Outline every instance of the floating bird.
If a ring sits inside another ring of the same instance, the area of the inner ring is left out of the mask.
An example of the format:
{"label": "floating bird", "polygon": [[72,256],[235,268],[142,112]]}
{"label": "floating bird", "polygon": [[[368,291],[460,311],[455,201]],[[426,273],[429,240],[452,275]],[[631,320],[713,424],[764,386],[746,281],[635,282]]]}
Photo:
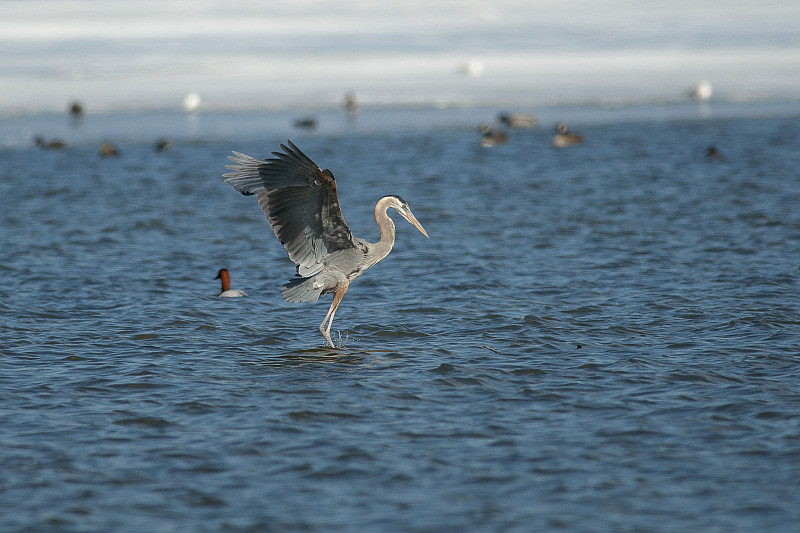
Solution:
{"label": "floating bird", "polygon": [[155,146],[155,150],[158,152],[165,152],[171,150],[172,146],[171,142],[167,138],[163,138],[158,140]]}
{"label": "floating bird", "polygon": [[708,160],[723,161],[723,156],[716,147],[712,145],[708,147],[706,154]]}
{"label": "floating bird", "polygon": [[355,118],[358,112],[358,104],[354,92],[347,92],[345,96],[345,108],[348,114],[348,118]]}
{"label": "floating bird", "polygon": [[488,123],[481,123],[481,130],[482,135],[481,142],[481,146],[486,147],[493,147],[507,142],[508,138],[507,134],[504,131],[494,132]]}
{"label": "floating bird", "polygon": [[100,153],[101,157],[106,158],[115,158],[119,156],[119,152],[116,147],[112,144],[108,142],[103,142],[100,147]]}
{"label": "floating bird", "polygon": [[220,269],[217,275],[214,279],[221,279],[221,291],[218,295],[218,297],[246,297],[247,295],[244,291],[238,290],[234,290],[230,289],[230,276],[228,270],[223,268],[224,269]]}
{"label": "floating bird", "polygon": [[70,114],[74,120],[80,119],[83,115],[85,110],[83,105],[78,101],[74,101],[70,103],[68,109]]}
{"label": "floating bird", "polygon": [[36,137],[34,140],[35,145],[43,149],[50,150],[58,150],[62,149],[66,147],[66,143],[59,139],[54,139],[49,141],[45,141],[42,137]]}
{"label": "floating bird", "polygon": [[708,81],[704,80],[692,88],[687,91],[689,97],[696,100],[701,101],[708,101],[712,95],[713,91],[712,84]]}
{"label": "floating bird", "polygon": [[502,123],[511,128],[532,128],[536,122],[535,116],[525,113],[515,113],[511,114],[507,113],[500,113],[498,116],[498,120]]}
{"label": "floating bird", "polygon": [[470,77],[479,77],[483,75],[484,71],[484,64],[481,60],[477,59],[471,59],[458,67],[457,72],[461,74],[464,74]]}
{"label": "floating bird", "polygon": [[304,117],[306,118],[297,119],[293,121],[293,125],[297,128],[306,130],[315,134],[317,130],[317,120],[312,117]]}
{"label": "floating bird", "polygon": [[552,144],[557,147],[564,147],[577,144],[581,144],[583,141],[583,136],[569,132],[565,123],[562,122],[557,125],[556,131],[557,131],[552,140]]}
{"label": "floating bird", "polygon": [[182,101],[182,107],[183,111],[189,113],[197,110],[200,106],[202,100],[200,94],[196,92],[187,93]]}
{"label": "floating bird", "polygon": [[374,216],[380,235],[378,242],[371,243],[352,234],[344,219],[338,200],[335,178],[329,169],[322,170],[289,140],[288,146],[281,144],[282,152],[272,152],[275,157],[262,161],[237,152],[228,158],[237,164],[225,166],[231,172],[223,175],[228,183],[243,195],[255,195],[275,234],[286,250],[290,259],[297,264],[297,272],[300,277],[289,281],[282,289],[282,297],[289,302],[316,302],[321,295],[333,293],[333,301],[319,329],[325,339],[327,346],[334,346],[330,334],[331,325],[336,311],[351,282],[390,253],[395,241],[395,225],[386,212],[391,207],[427,237],[427,233],[400,196],[392,195],[381,197],[374,208]]}

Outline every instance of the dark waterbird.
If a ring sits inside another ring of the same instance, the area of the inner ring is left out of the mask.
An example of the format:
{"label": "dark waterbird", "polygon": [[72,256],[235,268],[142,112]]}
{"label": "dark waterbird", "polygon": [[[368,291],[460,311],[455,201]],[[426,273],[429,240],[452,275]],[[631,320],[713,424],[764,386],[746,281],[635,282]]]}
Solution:
{"label": "dark waterbird", "polygon": [[36,137],[34,140],[35,145],[43,149],[48,150],[58,150],[62,149],[66,147],[66,143],[59,139],[55,139],[48,141],[41,137]]}
{"label": "dark waterbird", "polygon": [[333,293],[333,301],[319,328],[328,346],[334,346],[330,334],[331,325],[336,311],[351,281],[389,254],[395,242],[395,225],[386,212],[391,207],[427,237],[427,233],[400,196],[392,195],[381,197],[374,207],[374,216],[380,235],[378,242],[372,243],[354,236],[345,222],[338,200],[335,179],[331,171],[319,167],[289,140],[288,146],[281,144],[282,152],[272,152],[275,157],[261,161],[236,151],[229,159],[237,164],[225,166],[233,172],[224,174],[226,181],[244,195],[255,195],[275,234],[286,250],[290,259],[297,264],[298,278],[289,281],[282,289],[282,297],[289,302],[315,302],[321,295]]}
{"label": "dark waterbird", "polygon": [[719,150],[713,145],[708,147],[706,154],[708,160],[717,161],[723,161],[723,157]]}
{"label": "dark waterbird", "polygon": [[358,103],[355,94],[351,91],[345,94],[345,108],[347,112],[349,118],[355,118],[358,112]]}
{"label": "dark waterbird", "polygon": [[68,110],[71,116],[74,120],[78,120],[83,116],[85,111],[83,106],[81,102],[77,101],[72,101],[68,107]]}
{"label": "dark waterbird", "polygon": [[312,117],[306,117],[292,121],[295,128],[306,130],[315,134],[317,130],[317,120]]}
{"label": "dark waterbird", "polygon": [[172,143],[166,138],[161,138],[156,142],[155,147],[156,152],[166,152],[172,149]]}

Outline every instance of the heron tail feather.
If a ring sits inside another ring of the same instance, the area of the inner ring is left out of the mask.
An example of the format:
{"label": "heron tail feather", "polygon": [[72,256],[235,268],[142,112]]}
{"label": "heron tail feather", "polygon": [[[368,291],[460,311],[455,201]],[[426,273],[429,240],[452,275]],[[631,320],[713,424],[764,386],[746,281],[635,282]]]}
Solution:
{"label": "heron tail feather", "polygon": [[296,278],[291,280],[282,287],[282,295],[285,300],[292,303],[309,302],[316,302],[322,292],[322,288],[317,280],[312,277],[308,278]]}

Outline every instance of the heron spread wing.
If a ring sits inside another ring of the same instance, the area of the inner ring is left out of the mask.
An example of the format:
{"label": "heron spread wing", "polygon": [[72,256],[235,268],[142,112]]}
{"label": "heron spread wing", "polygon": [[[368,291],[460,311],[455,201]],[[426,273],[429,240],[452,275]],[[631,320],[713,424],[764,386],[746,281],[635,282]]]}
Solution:
{"label": "heron spread wing", "polygon": [[322,270],[324,258],[329,254],[339,250],[356,247],[354,237],[344,219],[338,200],[334,175],[328,170],[322,170],[289,140],[288,146],[281,144],[282,152],[272,152],[275,157],[261,161],[237,152],[228,158],[238,164],[225,166],[234,172],[224,174],[226,181],[244,195],[255,195],[274,232],[285,248],[291,260],[298,265],[298,273],[303,277],[311,276]]}

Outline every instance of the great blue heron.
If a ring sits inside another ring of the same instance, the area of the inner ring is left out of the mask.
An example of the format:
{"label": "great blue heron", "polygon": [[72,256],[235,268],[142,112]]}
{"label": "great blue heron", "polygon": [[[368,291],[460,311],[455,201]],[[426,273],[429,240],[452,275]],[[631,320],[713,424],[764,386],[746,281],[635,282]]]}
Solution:
{"label": "great blue heron", "polygon": [[288,146],[281,144],[282,152],[272,152],[275,157],[261,161],[236,151],[228,158],[237,164],[225,166],[231,172],[223,175],[228,183],[244,195],[255,195],[275,234],[286,250],[290,259],[297,264],[297,272],[300,277],[289,281],[282,289],[282,297],[289,302],[315,302],[321,295],[333,293],[333,301],[319,328],[328,346],[334,346],[329,332],[336,311],[351,281],[389,254],[395,241],[395,225],[386,212],[391,207],[427,237],[427,233],[400,196],[392,195],[381,197],[374,208],[374,216],[380,235],[378,242],[370,243],[352,234],[344,219],[338,200],[335,179],[330,170],[322,170],[289,140]]}

